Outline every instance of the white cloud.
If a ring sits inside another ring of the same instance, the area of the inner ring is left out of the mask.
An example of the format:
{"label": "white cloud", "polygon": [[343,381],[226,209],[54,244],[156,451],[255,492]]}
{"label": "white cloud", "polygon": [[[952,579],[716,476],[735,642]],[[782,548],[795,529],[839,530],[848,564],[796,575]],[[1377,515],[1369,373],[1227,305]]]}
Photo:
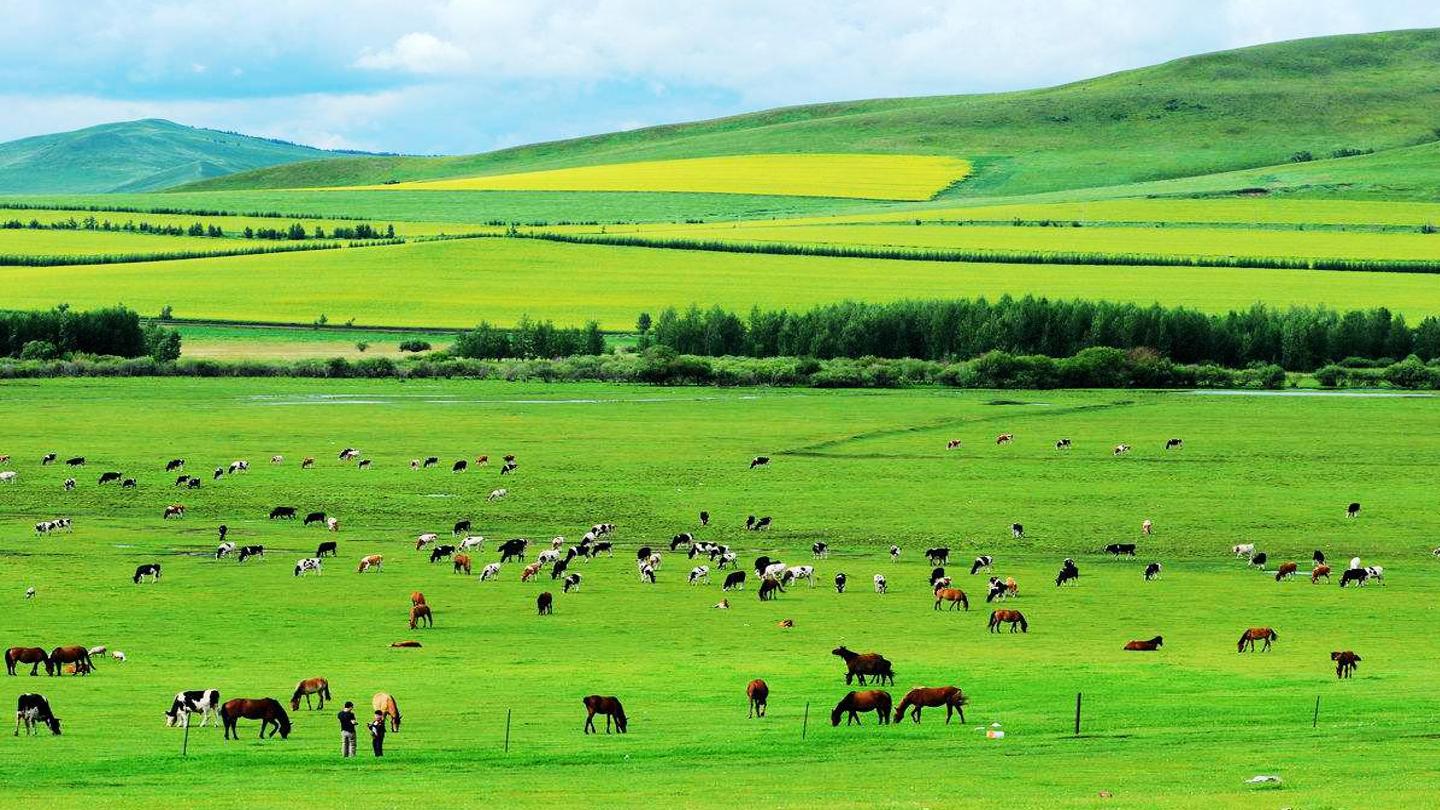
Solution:
{"label": "white cloud", "polygon": [[464,49],[428,33],[412,32],[399,37],[391,47],[376,51],[366,49],[355,61],[355,67],[376,70],[399,70],[417,74],[433,74],[452,73],[464,70],[470,63],[470,56]]}

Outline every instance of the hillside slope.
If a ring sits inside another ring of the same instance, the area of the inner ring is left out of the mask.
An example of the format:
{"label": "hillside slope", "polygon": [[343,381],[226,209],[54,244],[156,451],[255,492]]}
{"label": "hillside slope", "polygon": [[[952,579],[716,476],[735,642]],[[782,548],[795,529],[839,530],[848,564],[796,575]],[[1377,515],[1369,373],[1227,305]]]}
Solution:
{"label": "hillside slope", "polygon": [[1300,40],[1196,56],[1047,89],[995,94],[861,101],[793,107],[709,121],[659,127],[521,147],[486,154],[439,158],[353,158],[279,166],[190,184],[185,190],[327,187],[468,176],[651,159],[776,152],[855,152],[953,155],[974,160],[977,173],[951,195],[1020,194],[1185,177],[1281,164],[1302,150],[1324,158],[1341,149],[1383,150],[1440,140],[1440,87],[1432,67],[1440,60],[1440,28]]}
{"label": "hillside slope", "polygon": [[187,126],[157,118],[102,125],[68,132],[37,136],[0,144],[0,193],[90,193],[151,191],[208,178],[280,164],[331,158],[340,154],[301,145]]}

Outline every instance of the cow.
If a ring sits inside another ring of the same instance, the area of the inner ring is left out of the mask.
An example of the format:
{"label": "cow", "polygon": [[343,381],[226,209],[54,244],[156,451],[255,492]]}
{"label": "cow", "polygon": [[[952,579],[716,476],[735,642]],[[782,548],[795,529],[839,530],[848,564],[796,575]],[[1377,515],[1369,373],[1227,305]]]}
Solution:
{"label": "cow", "polygon": [[1343,588],[1353,582],[1360,585],[1364,585],[1368,577],[1367,569],[1361,568],[1351,568],[1341,573],[1340,587]]}
{"label": "cow", "polygon": [[788,568],[786,564],[780,561],[774,561],[762,571],[762,576],[778,578],[782,577]]}
{"label": "cow", "polygon": [[102,473],[98,480],[99,485],[120,481],[123,477],[123,473],[116,471],[109,471]]}
{"label": "cow", "polygon": [[993,562],[993,557],[989,555],[982,555],[976,557],[970,570],[972,576],[982,569],[986,570],[987,572],[992,570]]}
{"label": "cow", "polygon": [[325,522],[327,531],[334,532],[338,532],[339,528],[339,522],[337,518],[332,517],[328,517]]}
{"label": "cow", "polygon": [[187,508],[181,504],[173,504],[165,507],[162,519],[179,518],[183,518]]}
{"label": "cow", "polygon": [[[992,602],[998,598],[1004,599],[1008,593],[1005,583],[997,577],[992,577],[989,579],[986,600],[987,603]],[[937,595],[941,589],[937,587],[936,591]],[[939,601],[937,596],[937,610]]]}
{"label": "cow", "polygon": [[57,458],[57,454],[54,452],[46,453],[42,458],[42,466],[46,466],[55,462]]}
{"label": "cow", "polygon": [[364,573],[373,568],[376,572],[380,571],[383,563],[383,555],[375,554],[362,557],[356,573]]}
{"label": "cow", "polygon": [[710,516],[708,512],[703,510],[699,512],[700,525],[704,527],[708,526],[710,521]]}
{"label": "cow", "polygon": [[318,576],[322,574],[322,561],[317,557],[298,559],[294,569],[294,576],[299,577],[308,572],[313,572]]}
{"label": "cow", "polygon": [[493,562],[486,565],[482,570],[480,579],[483,581],[489,581],[497,578],[502,568],[500,563]]}
{"label": "cow", "polygon": [[1130,543],[1112,543],[1105,547],[1106,553],[1116,556],[1126,555],[1134,557],[1136,553],[1136,544]]}
{"label": "cow", "polygon": [[710,571],[708,566],[700,565],[690,570],[688,582],[693,585],[703,582],[709,585],[709,575]]}
{"label": "cow", "polygon": [[360,456],[360,452],[358,449],[351,447],[347,447],[338,454],[337,458],[342,461],[348,461],[356,459]]}
{"label": "cow", "polygon": [[1162,568],[1161,564],[1157,562],[1152,562],[1145,567],[1144,574],[1145,581],[1150,581],[1158,578],[1161,572]]}
{"label": "cow", "polygon": [[932,565],[941,566],[948,564],[948,557],[951,550],[947,547],[936,547],[925,550],[925,555]]}
{"label": "cow", "polygon": [[250,545],[248,546],[242,546],[239,550],[237,556],[237,562],[242,563],[250,557],[255,556],[264,557],[264,545]]}
{"label": "cow", "polygon": [[190,476],[186,485],[190,489],[199,489],[202,485],[202,479]]}
{"label": "cow", "polygon": [[232,474],[244,471],[248,471],[249,468],[248,461],[242,460],[236,460],[231,462],[228,468],[228,472]]}
{"label": "cow", "polygon": [[372,464],[372,459],[367,458],[359,460],[357,464],[357,468],[361,470],[369,469]]}
{"label": "cow", "polygon": [[454,545],[445,544],[436,546],[432,551],[429,560],[432,564],[440,560],[453,556],[456,550]]}
{"label": "cow", "polygon": [[654,566],[643,562],[639,566],[639,576],[642,582],[649,584],[655,584],[656,580],[656,575]]}
{"label": "cow", "polygon": [[322,541],[318,546],[314,556],[317,558],[322,558],[328,554],[331,557],[337,556],[337,543],[334,541]]}
{"label": "cow", "polygon": [[270,511],[269,516],[269,520],[282,519],[295,519],[297,512],[296,508],[291,506],[277,506]]}
{"label": "cow", "polygon": [[694,537],[692,533],[687,532],[683,532],[673,536],[670,542],[670,550],[675,551],[680,545],[694,544]]}
{"label": "cow", "polygon": [[1352,518],[1357,517],[1361,509],[1361,506],[1359,502],[1351,502],[1347,508],[1347,517]]}
{"label": "cow", "polygon": [[812,556],[817,559],[828,558],[830,549],[829,548],[829,543],[818,541],[812,544]]}
{"label": "cow", "polygon": [[168,462],[165,467],[165,472],[169,473],[179,469],[183,469],[185,463],[184,459],[173,459]]}
{"label": "cow", "polygon": [[141,583],[142,579],[147,576],[151,577],[151,582],[158,582],[161,576],[161,565],[157,563],[148,563],[140,565],[136,568],[132,579],[135,584]]}
{"label": "cow", "polygon": [[1121,443],[1123,444],[1117,444],[1113,449],[1113,456],[1119,456],[1129,453],[1131,449],[1130,445]]}
{"label": "cow", "polygon": [[502,467],[500,474],[503,476],[514,472],[518,468],[518,464],[513,461],[507,461]]}
{"label": "cow", "polygon": [[543,592],[537,596],[537,611],[538,615],[553,615],[553,595],[549,592]]}
{"label": "cow", "polygon": [[282,464],[285,459],[283,455],[277,454],[271,456],[270,463],[273,464]]}
{"label": "cow", "polygon": [[215,557],[218,560],[235,551],[236,545],[232,542],[222,542],[217,547]]}
{"label": "cow", "polygon": [[578,573],[572,573],[565,577],[562,584],[562,592],[567,593],[573,590],[578,590],[581,584],[582,579],[582,575]]}
{"label": "cow", "polygon": [[1232,551],[1236,557],[1243,557],[1247,558],[1251,556],[1255,553],[1255,544],[1251,543],[1239,544],[1232,547]]}
{"label": "cow", "polygon": [[467,519],[462,519],[462,520],[455,522],[452,529],[452,536],[458,536],[462,534],[467,533],[472,529],[472,521]]}
{"label": "cow", "polygon": [[502,556],[500,562],[504,563],[514,559],[523,560],[527,546],[529,541],[524,538],[514,538],[499,545],[498,549]]}
{"label": "cow", "polygon": [[454,462],[452,466],[452,473],[460,473],[465,472],[468,468],[468,462],[463,459]]}
{"label": "cow", "polygon": [[738,566],[738,554],[727,550],[722,550],[718,557],[718,562],[717,569],[725,569],[727,566],[732,568]]}
{"label": "cow", "polygon": [[1149,519],[1144,519],[1141,524],[1142,536],[1152,536],[1153,522]]}
{"label": "cow", "polygon": [[1293,575],[1298,571],[1298,564],[1294,562],[1284,562],[1279,566],[1275,575],[1275,581],[1280,582]]}
{"label": "cow", "polygon": [[508,489],[504,488],[497,488],[499,489],[492,490],[487,497],[487,502],[495,502],[508,496]]}
{"label": "cow", "polygon": [[752,469],[770,464],[771,459],[766,456],[755,456],[750,463],[750,469]]}
{"label": "cow", "polygon": [[223,467],[215,467],[212,473],[212,480],[219,480],[225,475],[225,471]]}
{"label": "cow", "polygon": [[1024,528],[1022,524],[1018,523],[1012,523],[1011,528],[1012,538],[1017,539],[1023,539],[1024,535]]}
{"label": "cow", "polygon": [[324,523],[328,516],[323,512],[312,512],[307,514],[303,521],[303,526],[307,526],[317,523]]}
{"label": "cow", "polygon": [[72,477],[73,478],[67,478],[63,483],[63,487],[64,491],[73,491],[77,485],[76,479]]}
{"label": "cow", "polygon": [[61,733],[61,720],[54,715],[48,700],[44,696],[33,693],[24,693],[18,696],[16,715],[17,720],[15,736],[18,736],[21,723],[25,726],[27,736],[34,735],[37,726],[42,724],[49,728],[52,734],[58,737]]}
{"label": "cow", "polygon": [[1180,449],[1184,447],[1184,441],[1179,438],[1169,438],[1165,445],[1165,450]]}
{"label": "cow", "polygon": [[426,469],[435,466],[440,462],[437,456],[426,456],[420,466]]}
{"label": "cow", "polygon": [[1072,440],[1069,438],[1061,438],[1055,442],[1055,449],[1060,450],[1067,450],[1072,448]]}
{"label": "cow", "polygon": [[1384,586],[1384,569],[1380,566],[1370,566],[1365,568],[1366,577],[1362,584],[1368,584],[1368,581],[1375,580]]}
{"label": "cow", "polygon": [[726,577],[723,584],[722,589],[726,591],[743,589],[746,579],[746,572],[742,571],[732,571]]}
{"label": "cow", "polygon": [[946,450],[952,450],[957,449],[961,447],[962,443],[961,439],[949,439],[946,444]]}
{"label": "cow", "polygon": [[219,722],[218,711],[220,704],[220,692],[214,689],[178,692],[174,697],[171,706],[165,713],[167,727],[188,727],[191,713],[201,713],[200,727],[205,727],[213,716]]}
{"label": "cow", "polygon": [[306,457],[302,459],[301,470],[313,468],[316,461],[314,457]]}
{"label": "cow", "polygon": [[488,455],[481,455],[476,458],[475,462],[477,466],[488,466]]}
{"label": "cow", "polygon": [[1268,555],[1264,552],[1259,552],[1250,557],[1249,565],[1257,568],[1262,571],[1263,571],[1268,560]]}
{"label": "cow", "polygon": [[875,574],[873,579],[874,589],[877,594],[885,594],[887,591],[887,580],[883,574]]}
{"label": "cow", "polygon": [[482,536],[467,536],[462,538],[458,546],[458,551],[468,551],[472,549],[476,551],[482,551],[486,539]]}
{"label": "cow", "polygon": [[192,477],[187,474],[181,474],[175,479],[173,487],[183,487],[188,485]]}
{"label": "cow", "polygon": [[843,594],[848,580],[847,575],[843,572],[837,572],[834,578],[834,585],[837,593]]}
{"label": "cow", "polygon": [[789,567],[784,569],[780,576],[784,584],[792,584],[797,581],[803,579],[807,580],[812,588],[815,586],[814,573],[814,566],[802,565]]}
{"label": "cow", "polygon": [[438,533],[424,533],[417,536],[416,541],[416,550],[421,550],[424,546],[438,541]]}
{"label": "cow", "polygon": [[412,459],[409,465],[411,470],[417,470],[421,469],[421,464],[420,459]]}
{"label": "cow", "polygon": [[1014,434],[1010,433],[1004,433],[997,436],[995,442],[996,446],[1013,443],[1014,439]]}
{"label": "cow", "polygon": [[764,516],[756,520],[750,528],[754,531],[762,531],[769,527],[772,520],[770,516]]}
{"label": "cow", "polygon": [[1068,558],[1063,561],[1061,569],[1056,578],[1056,587],[1060,586],[1069,581],[1078,581],[1080,573],[1072,558]]}
{"label": "cow", "polygon": [[1318,584],[1319,579],[1323,577],[1328,582],[1330,579],[1331,568],[1322,564],[1314,567],[1311,574],[1312,584]]}
{"label": "cow", "polygon": [[120,485],[122,489],[135,489],[138,485],[136,479],[127,477],[123,479]]}
{"label": "cow", "polygon": [[1316,565],[1324,565],[1326,561],[1326,558],[1322,550],[1317,549],[1313,552],[1312,559]]}
{"label": "cow", "polygon": [[86,458],[82,456],[79,456],[70,458],[65,461],[65,465],[72,467],[83,467],[86,463]]}

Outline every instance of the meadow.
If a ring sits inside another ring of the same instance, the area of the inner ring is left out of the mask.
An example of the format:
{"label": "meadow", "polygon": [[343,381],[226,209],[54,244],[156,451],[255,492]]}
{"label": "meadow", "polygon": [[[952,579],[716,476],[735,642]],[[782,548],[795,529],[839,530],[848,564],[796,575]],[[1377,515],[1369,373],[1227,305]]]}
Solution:
{"label": "meadow", "polygon": [[[1364,763],[1366,795],[1390,806],[1427,806],[1438,664],[1428,608],[1439,594],[1427,472],[1440,462],[1433,398],[1160,394],[1144,392],[835,392],[442,382],[54,380],[0,383],[10,414],[3,448],[19,478],[0,487],[0,594],[14,605],[0,619],[5,644],[104,644],[129,656],[85,678],[5,678],[8,691],[43,690],[66,725],[63,737],[8,738],[0,779],[49,804],[77,804],[100,790],[127,804],[158,801],[247,807],[261,797],[295,806],[390,806],[406,799],[535,806],[582,797],[591,805],[929,806],[1004,799],[1012,807],[1356,806],[1355,763]],[[383,760],[340,760],[333,712],[294,711],[291,738],[257,740],[253,721],[228,743],[215,728],[191,728],[187,756],[161,716],[175,690],[216,687],[226,696],[285,697],[299,678],[327,676],[337,702],[392,691],[406,718]],[[513,564],[492,584],[428,563],[412,538],[466,517],[492,541],[476,561],[490,562],[495,538],[577,536],[594,521],[616,522],[616,556],[574,565],[586,577],[580,591],[562,595],[553,582],[521,583]],[[921,725],[830,727],[828,709],[847,691],[832,648],[842,643],[895,661],[897,697],[913,684],[959,684],[970,697],[965,723],[948,726],[930,709]],[[817,588],[795,585],[771,604],[756,601],[753,581],[719,612],[720,585],[687,586],[688,559],[667,551],[656,586],[636,581],[633,551],[682,531],[733,546],[745,562],[762,553],[818,567]],[[1228,549],[1241,541],[1303,564],[1318,546],[1340,565],[1353,554],[1386,568],[1387,584],[1349,590],[1250,571]],[[977,553],[994,554],[997,574],[1017,578],[1029,634],[986,634],[981,577],[965,573]],[[950,570],[973,598],[970,613],[933,612],[922,548],[943,544],[955,550]],[[618,694],[632,717],[629,735],[582,737],[581,695]],[[518,472],[409,470],[409,458],[518,454]],[[342,522],[338,535],[264,517],[277,503],[329,512]],[[267,557],[242,564],[213,558],[216,525],[227,523],[236,542],[265,544]],[[322,539],[338,539],[341,551],[320,576],[293,577],[291,567]],[[1271,653],[1235,654],[1239,630],[1263,623],[1280,633]],[[76,492],[61,492],[66,469],[38,464],[49,451],[88,455]],[[743,685],[756,676],[771,684],[770,716],[747,721]],[[434,629],[407,630],[408,593],[420,589],[436,611]],[[200,491],[173,490],[162,468],[174,456],[207,480]],[[1355,680],[1335,680],[1329,650],[1354,648],[1364,659]],[[37,539],[30,525],[59,514],[75,519],[74,531]],[[95,475],[114,468],[140,479],[135,491],[96,487]],[[1080,564],[1080,584],[1057,589],[1050,581],[1063,556]],[[1159,654],[1122,653],[1124,641],[1163,634]],[[158,584],[131,584],[135,564],[162,562]],[[375,461],[367,472],[334,458],[348,444]],[[252,470],[209,481],[209,468],[246,458]],[[537,591],[556,591],[555,616],[533,616]],[[356,575],[356,559],[383,552],[384,573]],[[1139,558],[1108,558],[1101,546],[1139,541]],[[744,532],[745,514],[773,515],[769,533]],[[1242,781],[1257,773],[1280,775],[1282,787],[1252,788]],[[1146,584],[1139,572],[1152,559],[1165,564],[1161,579]],[[1074,693],[1084,693],[1082,734],[1073,736]],[[187,504],[185,519],[162,521],[163,505]],[[834,547],[829,560],[809,559],[817,539]],[[844,595],[828,585],[836,570],[851,576]],[[872,593],[872,574],[887,575],[889,594]],[[483,494],[503,484],[510,497],[488,504]],[[748,459],[763,452],[775,461],[751,472]],[[1343,516],[1349,500],[1365,504],[1358,520]],[[1129,457],[1109,454],[1118,440],[1135,445]],[[1161,449],[1169,436],[1185,437],[1183,451]],[[993,445],[1002,430],[1017,434],[1013,446]],[[1075,440],[1068,454],[1052,448],[1060,435]],[[388,648],[413,637],[422,649]],[[985,740],[991,722],[1008,736]]]}
{"label": "meadow", "polygon": [[155,235],[123,232],[34,230],[22,229],[0,229],[0,256],[78,256],[180,253],[234,249],[237,243],[202,237]]}
{"label": "meadow", "polygon": [[1091,266],[867,260],[559,244],[530,239],[482,238],[317,252],[67,268],[63,273],[28,267],[0,268],[8,308],[42,309],[63,301],[82,308],[122,303],[148,316],[168,305],[179,318],[310,324],[323,314],[333,323],[353,322],[363,326],[470,327],[482,320],[511,326],[524,315],[574,326],[596,319],[604,329],[628,330],[642,311],[711,304],[742,312],[754,305],[796,307],[852,299],[879,302],[910,298],[947,298],[1042,293],[1053,298],[1091,298],[1147,304],[1183,305],[1211,313],[1247,308],[1258,300],[1275,306],[1324,304],[1343,309],[1386,306],[1413,319],[1440,313],[1440,277],[1434,274],[1213,268]]}
{"label": "meadow", "polygon": [[589,191],[721,193],[922,201],[965,178],[972,171],[969,162],[951,157],[909,155],[817,154],[764,154],[621,163],[585,167],[358,187],[370,190],[410,190]]}
{"label": "meadow", "polygon": [[[178,323],[174,326],[182,336],[184,357],[220,360],[295,360],[313,358],[346,357],[352,359],[376,356],[397,358],[406,354],[399,349],[399,343],[409,340],[421,340],[429,343],[436,349],[446,349],[454,339],[454,332],[385,331],[348,328],[284,327],[252,325]],[[363,351],[356,344],[368,344]]]}

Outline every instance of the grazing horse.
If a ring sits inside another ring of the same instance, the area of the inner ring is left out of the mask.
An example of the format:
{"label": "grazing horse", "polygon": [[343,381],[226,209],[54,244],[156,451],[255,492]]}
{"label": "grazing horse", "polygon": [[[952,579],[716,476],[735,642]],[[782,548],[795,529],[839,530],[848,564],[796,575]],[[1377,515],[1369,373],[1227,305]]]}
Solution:
{"label": "grazing horse", "polygon": [[611,722],[613,718],[618,733],[626,733],[628,725],[627,719],[622,705],[617,697],[611,696],[590,695],[583,698],[582,701],[587,710],[587,717],[583,729],[583,733],[598,733],[592,720],[596,714],[603,714],[606,718],[606,733],[610,734]]}
{"label": "grazing horse", "polygon": [[416,591],[409,595],[413,606],[415,606],[427,604],[426,598],[422,592]]}
{"label": "grazing horse", "polygon": [[421,604],[413,605],[410,611],[409,628],[415,630],[422,619],[426,627],[433,627],[433,615],[430,607],[422,602]]}
{"label": "grazing horse", "polygon": [[1137,640],[1128,642],[1123,649],[1126,651],[1157,651],[1163,644],[1163,636],[1157,636],[1149,640]]}
{"label": "grazing horse", "polygon": [[[382,713],[382,720],[389,719],[391,732],[399,732],[401,723],[401,714],[396,701],[393,696],[385,692],[377,692],[372,698],[372,710]],[[415,646],[419,646],[417,642]]]}
{"label": "grazing horse", "polygon": [[4,656],[7,674],[13,676],[17,674],[16,669],[18,664],[32,664],[31,676],[37,676],[40,664],[46,664],[48,675],[50,670],[47,656],[43,648],[31,647],[17,647],[6,649]]}
{"label": "grazing horse", "polygon": [[1323,577],[1329,582],[1331,570],[1329,566],[1322,564],[1318,564],[1312,571],[1311,576],[1312,584],[1318,584],[1318,580]]}
{"label": "grazing horse", "polygon": [[144,577],[149,576],[152,582],[158,582],[161,576],[161,565],[157,563],[149,563],[140,565],[136,568],[133,577],[133,582],[138,585]]}
{"label": "grazing horse", "polygon": [[372,568],[380,572],[383,561],[383,555],[376,554],[363,557],[360,562],[357,573],[364,573]]}
{"label": "grazing horse", "polygon": [[1358,663],[1363,659],[1352,651],[1337,651],[1331,653],[1331,660],[1336,662],[1336,670],[1337,678],[1348,678],[1352,677],[1354,670],[1358,668]]}
{"label": "grazing horse", "polygon": [[749,717],[764,717],[768,703],[768,686],[764,680],[756,679],[749,682],[746,688],[746,693],[749,700]]}
{"label": "grazing horse", "polygon": [[912,720],[917,724],[921,722],[921,711],[923,707],[937,707],[944,706],[946,710],[946,724],[950,723],[952,715],[958,713],[960,722],[965,723],[963,707],[969,700],[957,686],[944,686],[942,687],[916,687],[908,692],[894,712],[893,722],[900,723],[907,708],[911,710]]}
{"label": "grazing horse", "polygon": [[257,699],[238,698],[227,701],[220,707],[219,716],[225,731],[225,739],[239,739],[237,727],[238,719],[247,719],[260,720],[260,738],[265,739],[267,726],[274,725],[269,736],[273,737],[277,731],[283,739],[287,739],[291,729],[290,720],[282,705],[272,697]]}
{"label": "grazing horse", "polygon": [[37,724],[44,724],[50,729],[53,735],[57,736],[61,734],[61,724],[59,718],[55,717],[47,700],[44,696],[33,693],[25,693],[18,696],[16,716],[17,720],[15,736],[19,736],[19,729],[23,721],[28,736],[34,734]]}
{"label": "grazing horse", "polygon": [[1352,568],[1342,572],[1340,583],[1341,588],[1346,587],[1349,583],[1354,582],[1364,585],[1368,577],[1368,573],[1366,569],[1362,568]]}
{"label": "grazing horse", "polygon": [[537,596],[537,615],[553,615],[553,595],[549,592],[543,592]]}
{"label": "grazing horse", "polygon": [[1254,627],[1247,629],[1238,640],[1237,651],[1243,653],[1248,645],[1251,651],[1255,651],[1255,641],[1260,640],[1264,641],[1261,652],[1270,650],[1273,641],[1278,640],[1278,635],[1273,629],[1266,627]]}
{"label": "grazing horse", "polygon": [[892,663],[877,653],[857,654],[843,645],[833,650],[832,654],[842,658],[847,668],[845,679],[847,686],[857,677],[860,685],[866,685],[866,675],[871,676],[874,683],[878,684],[888,682],[893,685],[894,679]]}
{"label": "grazing horse", "polygon": [[307,709],[313,708],[310,698],[311,695],[319,695],[319,709],[323,711],[325,701],[331,699],[328,680],[322,677],[304,679],[298,683],[292,695],[291,702],[292,710],[298,711],[300,699],[303,695],[306,701]]}
{"label": "grazing horse", "polygon": [[1020,632],[1028,633],[1028,622],[1020,611],[1005,609],[999,609],[992,612],[988,625],[989,631],[993,633],[999,633],[1001,624],[1010,624],[1010,633],[1015,633],[1018,627]]}
{"label": "grazing horse", "polygon": [[780,581],[772,577],[766,576],[762,581],[758,592],[760,601],[770,601],[774,599],[777,592],[783,592],[785,590]]}
{"label": "grazing horse", "polygon": [[889,724],[892,705],[892,698],[888,692],[881,690],[869,690],[867,691],[851,691],[840,701],[832,712],[832,726],[838,727],[842,716],[848,715],[846,724],[862,724],[858,713],[876,711],[878,722],[882,725]]}
{"label": "grazing horse", "polygon": [[934,606],[934,610],[940,610],[942,602],[948,601],[951,603],[950,610],[955,610],[957,606],[963,606],[964,610],[968,612],[969,606],[968,599],[963,590],[952,588],[937,588],[934,592],[935,599]]}

